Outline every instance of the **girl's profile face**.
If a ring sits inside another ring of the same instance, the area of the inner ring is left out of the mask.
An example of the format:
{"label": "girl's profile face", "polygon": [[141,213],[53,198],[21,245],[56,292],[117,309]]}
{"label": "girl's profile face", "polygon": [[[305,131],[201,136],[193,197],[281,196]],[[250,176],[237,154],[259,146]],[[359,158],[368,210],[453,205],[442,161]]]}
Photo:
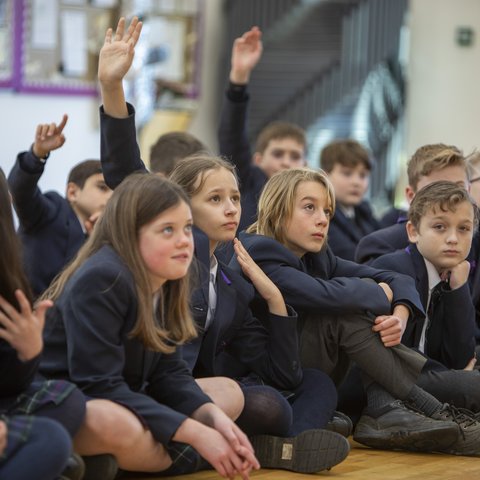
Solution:
{"label": "girl's profile face", "polygon": [[301,257],[307,252],[318,253],[322,248],[326,240],[328,231],[330,218],[332,214],[331,206],[328,196],[327,191],[323,185],[314,181],[304,181],[299,184],[295,193],[294,206],[291,218],[286,222],[285,229],[285,244],[296,256]]}
{"label": "girl's profile face", "polygon": [[186,275],[193,256],[192,216],[190,208],[185,202],[181,201],[176,205],[168,209],[140,228],[138,238],[139,251],[148,272],[153,292],[157,291],[167,280],[176,280]]}
{"label": "girl's profile face", "polygon": [[204,183],[201,189],[191,199],[192,210],[194,222],[209,238],[211,247],[215,248],[216,244],[219,242],[231,241],[235,237],[240,217],[241,210],[240,203],[240,194],[236,180],[233,174],[225,168],[211,170],[204,172]]}

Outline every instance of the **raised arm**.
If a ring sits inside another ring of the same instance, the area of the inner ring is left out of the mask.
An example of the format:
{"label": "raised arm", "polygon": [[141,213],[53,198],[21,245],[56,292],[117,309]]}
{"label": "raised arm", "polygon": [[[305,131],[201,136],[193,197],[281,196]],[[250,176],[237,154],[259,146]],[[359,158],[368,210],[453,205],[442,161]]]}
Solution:
{"label": "raised arm", "polygon": [[220,153],[227,158],[237,167],[241,183],[244,184],[249,172],[253,168],[252,161],[252,155],[247,135],[247,118],[248,96],[246,88],[253,70],[260,60],[263,48],[261,40],[261,32],[256,26],[234,41],[232,49],[231,64],[231,69],[229,77],[230,82],[224,102],[219,129],[219,145]]}
{"label": "raised arm", "polygon": [[123,16],[119,21],[114,35],[112,28],[107,29],[104,44],[100,51],[99,57],[98,74],[104,110],[106,114],[116,118],[124,118],[128,116],[128,111],[125,98],[122,81],[129,70],[132,64],[134,56],[134,48],[140,36],[142,24],[137,17],[133,18],[127,30],[125,32],[125,19]]}
{"label": "raised arm", "polygon": [[53,123],[37,124],[33,143],[30,150],[20,153],[8,177],[8,182],[14,205],[23,231],[28,231],[41,227],[50,221],[50,217],[56,214],[56,204],[42,194],[37,184],[44,170],[47,159],[51,152],[62,147],[65,142],[63,131],[69,118],[65,113],[58,124]]}

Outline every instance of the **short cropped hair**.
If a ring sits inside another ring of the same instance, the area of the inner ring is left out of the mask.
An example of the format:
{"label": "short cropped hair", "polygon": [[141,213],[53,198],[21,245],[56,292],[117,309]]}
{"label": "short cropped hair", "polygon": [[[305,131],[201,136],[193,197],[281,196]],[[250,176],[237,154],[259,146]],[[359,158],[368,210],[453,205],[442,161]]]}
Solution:
{"label": "short cropped hair", "polygon": [[168,177],[175,167],[178,160],[194,155],[204,154],[208,154],[208,148],[198,139],[189,133],[185,132],[170,132],[160,136],[155,144],[150,148],[150,170],[155,173],[162,173]]}
{"label": "short cropped hair", "polygon": [[414,197],[410,205],[408,213],[408,218],[415,228],[419,228],[421,220],[429,211],[439,209],[444,212],[450,211],[455,212],[459,204],[466,202],[472,205],[474,216],[474,225],[475,229],[478,227],[479,217],[478,209],[474,201],[469,194],[466,189],[453,182],[445,181],[436,181],[420,189]]}
{"label": "short cropped hair", "polygon": [[101,161],[95,160],[90,159],[82,162],[73,167],[69,174],[68,179],[68,183],[73,183],[82,189],[87,179],[93,175],[97,174],[102,173]]}
{"label": "short cropped hair", "polygon": [[408,183],[415,192],[419,181],[422,176],[426,176],[435,171],[438,171],[450,166],[460,166],[466,168],[466,163],[464,155],[457,147],[443,144],[428,144],[417,149],[408,162],[407,167]]}
{"label": "short cropped hair", "polygon": [[468,178],[470,182],[474,181],[478,181],[480,178],[480,151],[475,151],[467,157],[466,161]]}
{"label": "short cropped hair", "polygon": [[340,139],[331,142],[322,149],[320,156],[320,167],[329,174],[334,169],[335,165],[339,164],[346,167],[355,167],[362,164],[370,171],[373,166],[373,161],[367,149],[358,142],[352,139]]}
{"label": "short cropped hair", "polygon": [[255,152],[261,153],[262,155],[267,148],[270,141],[288,138],[291,138],[301,145],[306,150],[306,140],[305,131],[297,125],[286,122],[271,122],[261,130],[257,138],[255,149]]}

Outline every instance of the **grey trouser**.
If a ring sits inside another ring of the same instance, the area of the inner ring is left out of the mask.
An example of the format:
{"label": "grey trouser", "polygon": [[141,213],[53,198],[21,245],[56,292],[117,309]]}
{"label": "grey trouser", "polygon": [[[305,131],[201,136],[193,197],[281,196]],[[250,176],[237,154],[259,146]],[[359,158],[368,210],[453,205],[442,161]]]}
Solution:
{"label": "grey trouser", "polygon": [[416,383],[426,359],[418,353],[402,345],[387,348],[382,344],[379,334],[372,331],[374,317],[364,313],[357,313],[344,315],[330,315],[304,316],[300,336],[300,343],[302,366],[308,368],[317,368],[328,374],[337,385],[341,383],[348,370],[350,362],[355,362],[370,381],[378,384],[396,398],[401,399],[407,398],[412,388]]}

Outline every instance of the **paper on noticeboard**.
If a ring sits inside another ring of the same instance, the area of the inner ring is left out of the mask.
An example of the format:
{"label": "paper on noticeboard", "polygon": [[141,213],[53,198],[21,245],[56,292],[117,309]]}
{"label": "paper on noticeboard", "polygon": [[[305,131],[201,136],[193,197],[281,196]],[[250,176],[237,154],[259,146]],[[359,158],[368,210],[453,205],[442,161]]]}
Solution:
{"label": "paper on noticeboard", "polygon": [[63,68],[63,74],[66,76],[74,76],[79,77],[83,76],[87,73],[88,65],[87,39],[88,35],[87,22],[87,16],[84,11],[72,10],[63,10],[61,16],[61,56]]}

